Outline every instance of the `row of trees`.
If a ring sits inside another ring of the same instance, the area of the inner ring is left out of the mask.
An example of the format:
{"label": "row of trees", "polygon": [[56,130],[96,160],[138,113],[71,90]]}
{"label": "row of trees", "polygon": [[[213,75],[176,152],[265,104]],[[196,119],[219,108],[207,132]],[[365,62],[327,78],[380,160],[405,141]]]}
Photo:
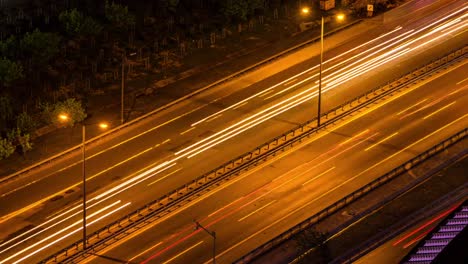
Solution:
{"label": "row of trees", "polygon": [[[13,152],[16,146],[21,146],[21,152],[24,153],[31,149],[32,145],[30,141],[37,127],[53,123],[54,118],[48,117],[46,113],[55,112],[62,108],[64,103],[69,108],[73,108],[73,102],[80,104],[79,108],[84,109],[78,101],[70,101],[65,98],[58,102],[51,102],[51,92],[43,89],[43,82],[54,82],[54,62],[57,58],[63,60],[61,49],[66,45],[68,40],[83,41],[94,40],[100,36],[104,28],[115,32],[128,31],[135,28],[137,20],[135,15],[130,12],[127,6],[105,0],[103,7],[104,19],[97,19],[74,8],[62,11],[57,17],[56,22],[59,22],[59,27],[53,32],[44,32],[37,28],[20,36],[14,35],[0,41],[0,159],[7,157]],[[265,0],[230,0],[220,1],[200,0],[200,5],[204,5],[217,15],[222,13],[228,21],[244,21],[265,5]],[[166,0],[156,4],[145,1],[141,1],[133,6],[134,10],[139,5],[147,6],[157,5],[156,10],[161,6],[166,13],[174,14],[190,4],[194,4],[190,1]],[[91,2],[87,1],[88,9],[101,7],[101,1]],[[77,116],[76,120],[81,120]]]}
{"label": "row of trees", "polygon": [[[0,136],[2,143],[0,149],[11,150],[6,140],[13,146],[25,141],[22,137],[31,139],[35,128],[52,123],[51,119],[37,117],[45,110],[69,99],[70,95],[66,93],[56,98],[57,91],[68,76],[83,76],[83,68],[71,67],[67,69],[64,65],[75,64],[84,57],[89,58],[98,57],[98,51],[104,50],[108,57],[113,55],[108,52],[111,43],[117,43],[124,52],[129,46],[127,36],[144,31],[144,17],[156,17],[157,27],[146,31],[154,35],[150,38],[139,37],[141,42],[148,41],[147,47],[153,47],[154,39],[161,35],[169,35],[162,28],[171,17],[182,14],[191,17],[191,21],[184,23],[215,23],[234,24],[249,20],[252,16],[263,13],[265,8],[277,8],[290,2],[282,0],[183,0],[137,1],[119,0],[119,4],[107,0],[93,1],[75,1],[75,6],[64,10],[51,19],[54,25],[32,30],[22,35],[13,35],[0,41]],[[87,98],[86,90],[78,90],[71,95],[78,103],[80,98]],[[79,44],[91,44],[89,49],[70,49],[70,40]],[[120,58],[101,58],[104,67],[111,68],[108,61],[120,63]],[[182,24],[180,28],[182,32],[189,29]],[[360,0],[350,1],[358,6]],[[21,148],[27,151],[31,145]],[[292,4],[299,6],[300,0]],[[1,158],[8,156],[0,153]],[[8,153],[12,151],[1,151],[1,153]],[[44,32],[45,28],[50,32]]]}

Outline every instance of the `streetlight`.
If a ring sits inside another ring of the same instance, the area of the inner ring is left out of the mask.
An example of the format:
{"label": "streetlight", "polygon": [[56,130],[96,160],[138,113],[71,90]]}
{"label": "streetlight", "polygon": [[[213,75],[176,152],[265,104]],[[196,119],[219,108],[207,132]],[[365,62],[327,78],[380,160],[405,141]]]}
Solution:
{"label": "streetlight", "polygon": [[[86,126],[83,121],[82,124],[82,141],[81,145],[82,153],[82,180],[83,208],[83,250],[86,250],[86,196],[86,171],[85,167],[86,155],[85,151],[86,133]],[[69,120],[69,119],[68,115],[64,114],[59,114],[58,118],[62,121],[65,122]],[[109,124],[105,123],[99,123],[99,127],[103,129],[107,128]]]}
{"label": "streetlight", "polygon": [[[321,100],[322,80],[323,60],[323,46],[324,26],[324,18],[322,14],[321,19],[321,24],[320,45],[320,56],[319,77],[319,81],[318,98],[318,102],[317,127],[320,127],[321,107]],[[309,12],[310,12],[308,7],[302,7],[301,12],[305,15],[309,14]],[[345,19],[345,15],[343,14],[339,14],[335,16],[338,21],[341,21]]]}
{"label": "streetlight", "polygon": [[212,263],[215,264],[216,262],[215,258],[216,256],[216,235],[215,231],[210,231],[208,230],[204,227],[198,222],[195,219],[194,222],[196,225],[195,230],[199,229],[197,228],[201,228],[205,231],[211,236],[212,236],[213,240],[213,259]]}

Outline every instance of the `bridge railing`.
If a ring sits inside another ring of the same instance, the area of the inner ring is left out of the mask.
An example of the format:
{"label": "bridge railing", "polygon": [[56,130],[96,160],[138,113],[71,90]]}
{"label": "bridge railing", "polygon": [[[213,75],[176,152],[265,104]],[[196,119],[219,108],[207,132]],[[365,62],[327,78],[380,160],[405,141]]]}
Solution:
{"label": "bridge railing", "polygon": [[466,128],[428,149],[417,156],[402,164],[376,179],[356,190],[305,220],[289,229],[250,252],[234,262],[235,264],[247,263],[293,237],[293,236],[310,227],[333,214],[342,208],[352,203],[370,192],[411,169],[429,158],[446,149],[456,143],[466,138],[468,132],[468,128]]}
{"label": "bridge railing", "polygon": [[130,229],[138,229],[166,215],[197,198],[211,187],[238,175],[292,148],[321,130],[327,129],[343,119],[372,104],[376,104],[385,98],[412,85],[407,82],[428,78],[440,70],[444,70],[451,63],[458,62],[468,51],[468,46],[450,53],[402,76],[387,84],[374,89],[345,103],[338,106],[321,116],[324,121],[320,127],[316,127],[316,119],[307,122],[278,136],[247,153],[237,157],[217,168],[206,173],[119,219],[87,236],[87,250],[83,253],[82,246],[82,241],[78,241],[42,261],[44,263],[70,262],[78,258],[84,258],[87,252],[96,252],[118,238],[130,233]]}

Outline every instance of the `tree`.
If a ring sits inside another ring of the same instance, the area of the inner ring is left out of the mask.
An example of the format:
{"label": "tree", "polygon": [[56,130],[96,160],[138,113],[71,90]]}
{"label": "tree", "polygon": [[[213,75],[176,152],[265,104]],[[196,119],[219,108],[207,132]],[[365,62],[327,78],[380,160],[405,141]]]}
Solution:
{"label": "tree", "polygon": [[16,127],[21,131],[22,131],[27,134],[32,134],[35,130],[37,126],[37,122],[28,114],[25,112],[24,112],[17,116],[16,123]]}
{"label": "tree", "polygon": [[113,3],[109,4],[110,3],[106,0],[105,5],[105,16],[108,21],[112,24],[118,27],[118,28],[127,29],[131,26],[135,25],[135,17],[131,14],[129,14],[127,6],[123,6],[118,4]]}
{"label": "tree", "polygon": [[30,136],[29,134],[22,131],[18,128],[15,128],[8,133],[8,138],[11,143],[12,144],[21,146],[21,152],[24,156],[24,154],[32,149],[32,145]]}
{"label": "tree", "polygon": [[61,12],[59,16],[59,20],[67,33],[73,36],[79,36],[88,35],[95,36],[99,34],[102,30],[102,26],[96,21],[92,17],[82,15],[77,9],[71,9],[73,10],[68,10]]}
{"label": "tree", "polygon": [[11,98],[9,95],[5,94],[0,96],[0,132],[5,131],[8,126],[8,123],[13,119],[14,115],[14,111],[12,103]]}
{"label": "tree", "polygon": [[66,123],[67,126],[72,126],[76,123],[83,121],[87,116],[82,106],[81,101],[76,101],[73,97],[62,102],[59,102],[54,105],[52,113],[49,117],[54,124],[62,124],[58,117],[61,114],[65,114],[70,118]]}
{"label": "tree", "polygon": [[264,0],[223,0],[221,3],[221,11],[227,19],[234,22],[238,22],[245,21],[254,14],[256,10],[263,8],[264,4]]}
{"label": "tree", "polygon": [[0,87],[6,87],[10,86],[12,82],[23,77],[23,69],[21,65],[19,64],[4,58],[0,58]]}
{"label": "tree", "polygon": [[179,4],[179,0],[162,0],[161,2],[165,9],[171,12],[175,13]]}
{"label": "tree", "polygon": [[9,58],[11,59],[16,58],[17,53],[18,49],[17,48],[18,44],[16,39],[14,36],[10,36],[9,38],[4,41],[0,41],[0,57]]}
{"label": "tree", "polygon": [[26,33],[21,41],[21,46],[26,55],[31,57],[33,64],[38,66],[47,64],[50,60],[58,54],[59,50],[60,37],[55,33],[42,32],[37,29],[31,33]]}
{"label": "tree", "polygon": [[15,150],[15,148],[13,144],[8,139],[0,137],[0,159],[3,159],[9,157]]}

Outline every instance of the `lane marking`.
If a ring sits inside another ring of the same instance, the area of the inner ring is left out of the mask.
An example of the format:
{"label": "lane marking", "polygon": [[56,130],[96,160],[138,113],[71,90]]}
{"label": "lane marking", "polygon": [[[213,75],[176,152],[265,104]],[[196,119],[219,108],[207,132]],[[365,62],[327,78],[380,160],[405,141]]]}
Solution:
{"label": "lane marking", "polygon": [[460,88],[448,94],[449,95],[451,95],[457,93],[466,89],[467,87],[468,89],[468,85],[465,86]]}
{"label": "lane marking", "polygon": [[162,244],[162,242],[158,242],[158,243],[151,247],[136,255],[127,261],[130,262],[136,258],[144,254],[153,249],[161,244]]}
{"label": "lane marking", "polygon": [[[44,198],[40,200],[22,208],[4,216],[0,217],[0,224],[10,219],[31,209],[39,205],[40,205],[56,196],[61,195],[67,190],[72,189],[78,187],[82,185],[81,181],[77,183]],[[151,147],[137,154],[106,169],[86,178],[86,182],[87,182],[104,173],[111,169],[139,156],[143,154],[152,149],[152,147]]]}
{"label": "lane marking", "polygon": [[264,98],[264,100],[267,100],[276,96],[277,94],[276,93],[274,94]]}
{"label": "lane marking", "polygon": [[468,31],[468,29],[465,29],[465,30],[454,35],[452,36],[455,37]]}
{"label": "lane marking", "polygon": [[396,114],[399,115],[407,111],[408,110],[413,108],[424,102],[428,100],[428,98],[426,98],[422,100],[417,103],[410,106],[411,107],[406,108],[398,113]]}
{"label": "lane marking", "polygon": [[[204,242],[205,241],[201,241],[196,244],[185,250],[168,260],[162,263],[165,264],[166,264],[172,261],[178,257],[184,254]],[[146,263],[146,261],[145,261],[141,263]]]}
{"label": "lane marking", "polygon": [[277,201],[275,200],[274,200],[270,202],[254,211],[247,215],[239,219],[238,218],[238,222],[242,221],[252,215],[263,209],[273,203]]}
{"label": "lane marking", "polygon": [[382,143],[391,138],[397,135],[400,132],[396,132],[391,135],[381,140],[369,147],[364,150],[365,151],[367,151]]}
{"label": "lane marking", "polygon": [[456,83],[457,85],[462,83],[468,80],[468,77],[464,79],[463,80]]}
{"label": "lane marking", "polygon": [[388,157],[373,165],[372,166],[353,177],[346,181],[347,182],[352,180],[356,178],[366,172],[372,169],[391,158],[412,147],[418,143],[437,133],[451,125],[468,116],[468,114],[466,114],[461,117],[434,131],[422,138],[418,140],[404,148]]}
{"label": "lane marking", "polygon": [[297,78],[294,79],[286,83],[284,83],[284,86],[287,86],[292,83],[298,80],[297,79]]}
{"label": "lane marking", "polygon": [[424,120],[434,115],[447,108],[456,103],[456,101],[453,102],[439,109],[428,115],[427,115],[423,118]]}
{"label": "lane marking", "polygon": [[[319,199],[332,192],[343,185],[354,179],[361,174],[372,168],[370,168],[339,185],[307,203],[299,207],[275,221],[261,229],[244,239],[230,247],[221,253],[217,255],[218,258],[224,255],[228,252],[242,244],[273,226],[297,212],[308,206]],[[468,116],[466,113],[465,115],[455,120],[441,128],[433,132],[422,139],[412,144],[413,145],[424,139],[429,137],[452,124]],[[373,166],[374,167],[381,163],[385,161],[384,160]],[[405,149],[401,151],[400,152],[404,151]],[[396,154],[392,155],[393,156]]]}
{"label": "lane marking", "polygon": [[249,102],[247,101],[243,102],[242,104],[240,104],[233,108],[233,109],[237,109],[247,104]]}
{"label": "lane marking", "polygon": [[334,167],[332,167],[324,172],[323,172],[320,174],[307,181],[302,184],[304,186],[314,180],[325,174],[334,169],[335,169],[335,165]]}
{"label": "lane marking", "polygon": [[153,184],[158,182],[162,180],[167,177],[168,177],[173,174],[181,170],[183,168],[180,168],[176,170],[167,174],[164,176],[148,184],[147,186],[153,185]]}
{"label": "lane marking", "polygon": [[222,114],[218,114],[220,115],[217,115],[209,119],[205,120],[205,122],[210,122],[222,116]]}
{"label": "lane marking", "polygon": [[192,130],[193,130],[197,127],[193,126],[195,127],[192,127],[180,133],[180,135],[183,135],[191,131]]}
{"label": "lane marking", "polygon": [[356,138],[362,135],[363,134],[365,134],[369,132],[371,130],[367,129],[355,135],[340,143],[339,146],[343,145],[349,142],[350,141],[354,140],[354,138]]}

